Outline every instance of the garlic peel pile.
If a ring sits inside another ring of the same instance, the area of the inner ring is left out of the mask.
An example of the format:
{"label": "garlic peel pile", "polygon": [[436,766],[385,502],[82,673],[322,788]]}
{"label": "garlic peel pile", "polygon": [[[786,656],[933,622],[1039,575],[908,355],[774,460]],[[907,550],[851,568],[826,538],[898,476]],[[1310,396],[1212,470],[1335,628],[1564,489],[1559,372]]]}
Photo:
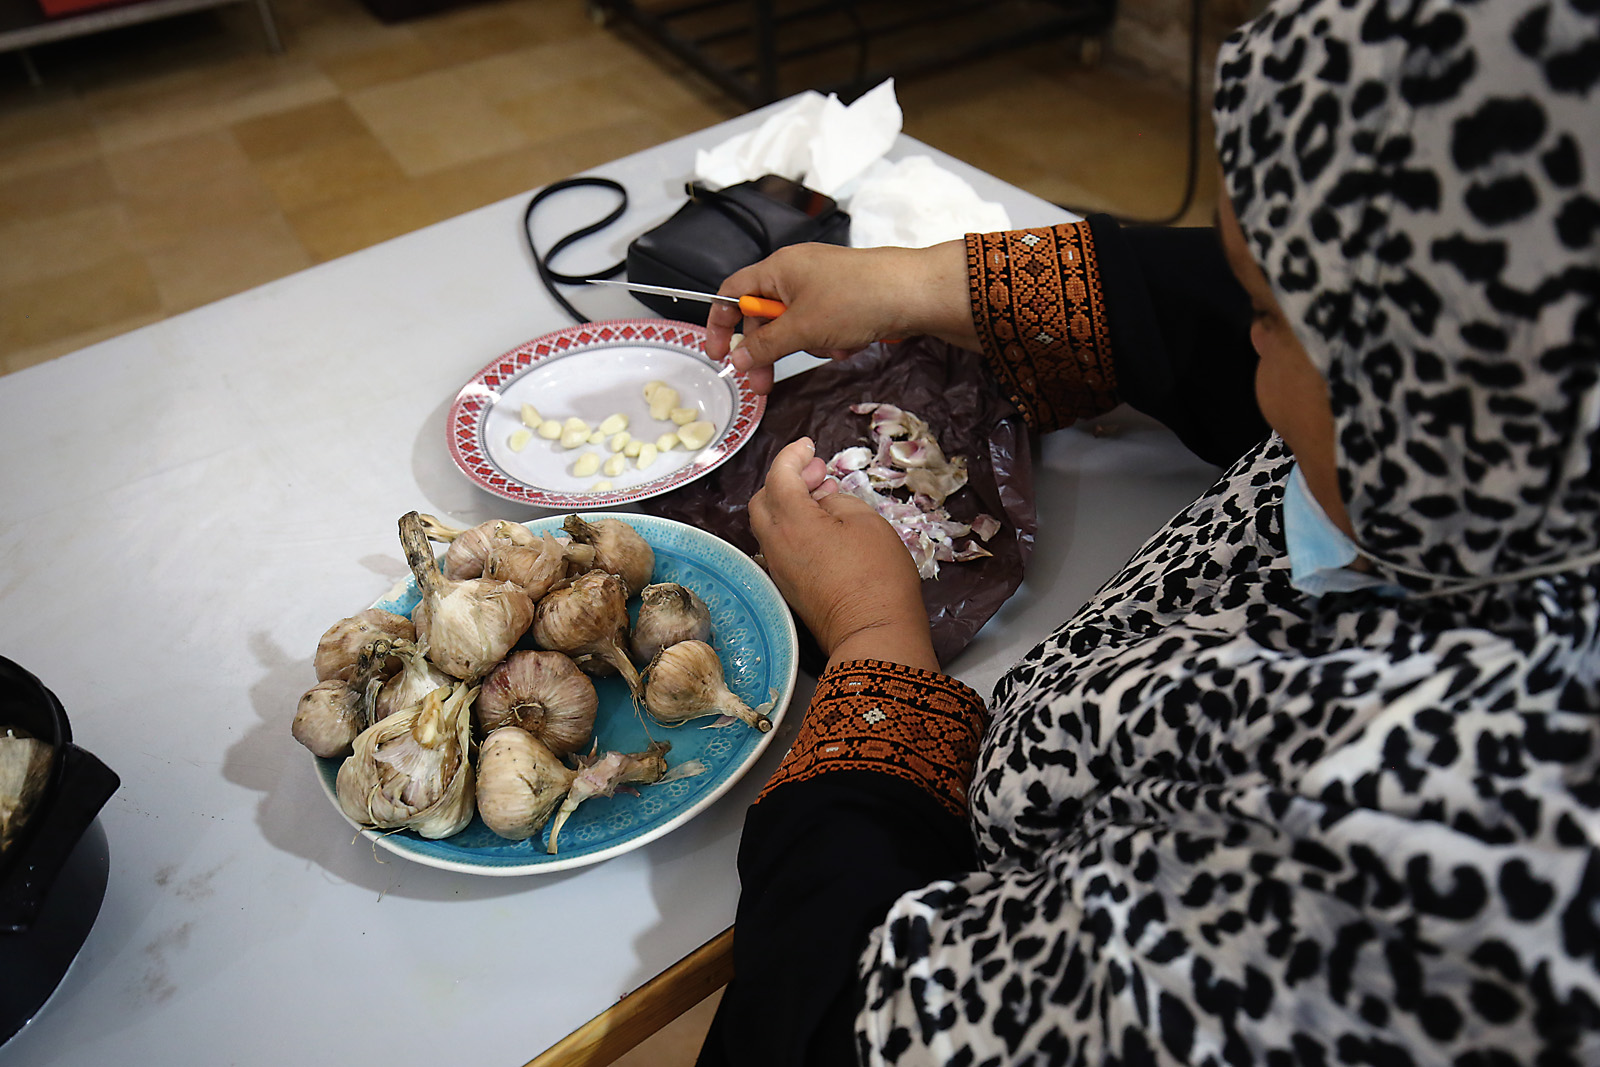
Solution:
{"label": "garlic peel pile", "polygon": [[[868,503],[895,528],[917,565],[922,579],[937,578],[940,562],[959,562],[993,555],[979,543],[993,536],[1001,528],[997,519],[981,513],[970,525],[952,519],[943,506],[946,499],[967,484],[966,458],[961,456],[946,457],[926,422],[914,414],[885,403],[861,403],[850,406],[852,412],[871,416],[871,431],[875,447],[855,446],[838,451],[828,462],[828,472],[838,480],[840,490]],[[907,501],[888,494],[903,490],[911,495]]]}

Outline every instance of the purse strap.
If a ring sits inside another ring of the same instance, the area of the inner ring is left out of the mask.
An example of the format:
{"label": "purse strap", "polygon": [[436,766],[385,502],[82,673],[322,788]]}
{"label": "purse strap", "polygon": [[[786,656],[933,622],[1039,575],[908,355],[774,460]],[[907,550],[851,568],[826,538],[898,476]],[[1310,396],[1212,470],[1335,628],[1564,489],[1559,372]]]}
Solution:
{"label": "purse strap", "polygon": [[[598,177],[575,177],[553,183],[538,192],[529,202],[523,217],[523,233],[539,277],[552,298],[579,324],[593,321],[577,310],[556,288],[557,284],[580,285],[592,280],[615,277],[625,271],[625,261],[620,261],[597,272],[573,275],[553,270],[549,261],[575,242],[609,226],[622,216],[628,206],[628,196],[625,188],[614,180]],[[541,254],[535,244],[531,227],[532,217],[537,207],[553,195],[566,190],[581,187],[597,187],[615,191],[619,197],[618,205],[602,219],[580,228],[557,240],[547,253]]]}

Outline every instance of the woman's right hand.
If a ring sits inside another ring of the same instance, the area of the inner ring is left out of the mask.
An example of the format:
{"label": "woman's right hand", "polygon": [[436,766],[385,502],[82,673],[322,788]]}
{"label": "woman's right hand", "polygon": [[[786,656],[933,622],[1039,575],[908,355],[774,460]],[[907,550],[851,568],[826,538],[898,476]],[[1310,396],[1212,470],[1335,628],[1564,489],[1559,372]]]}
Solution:
{"label": "woman's right hand", "polygon": [[[713,361],[728,356],[736,369],[747,373],[757,393],[769,392],[772,382],[771,364],[791,352],[806,351],[825,358],[843,358],[878,340],[929,334],[968,348],[979,348],[968,299],[965,244],[959,240],[923,249],[891,248],[850,249],[822,243],[788,246],[726,278],[718,293],[735,297],[755,295],[781,300],[788,309],[776,319],[744,319],[739,309],[718,302],[709,312],[706,351]],[[729,353],[730,339],[743,325],[743,344]]]}
{"label": "woman's right hand", "polygon": [[895,530],[864,501],[836,490],[809,438],[802,438],[784,447],[774,459],[764,485],[749,501],[749,519],[775,584],[829,657],[829,665],[856,659],[876,659],[939,671],[921,591],[921,580],[910,555]]}

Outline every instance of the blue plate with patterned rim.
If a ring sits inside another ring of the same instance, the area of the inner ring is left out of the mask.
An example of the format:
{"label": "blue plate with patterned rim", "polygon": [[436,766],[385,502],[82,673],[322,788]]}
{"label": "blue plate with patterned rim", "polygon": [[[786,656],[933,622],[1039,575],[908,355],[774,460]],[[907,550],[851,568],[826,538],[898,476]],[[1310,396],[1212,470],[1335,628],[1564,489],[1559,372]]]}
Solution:
{"label": "blue plate with patterned rim", "polygon": [[[669,768],[699,759],[708,769],[699,775],[641,788],[638,794],[591,799],[579,807],[563,827],[557,855],[546,853],[549,826],[527,841],[513,842],[493,834],[476,815],[466,828],[447,839],[427,840],[410,831],[362,831],[383,848],[425,865],[477,875],[507,876],[560,871],[600,862],[662,837],[709,807],[749,770],[775,736],[793,694],[797,671],[797,635],[789,609],[768,576],[743,552],[719,538],[683,523],[644,514],[597,513],[583,515],[590,521],[616,517],[634,526],[656,553],[652,582],[677,582],[695,591],[711,610],[713,646],[722,660],[727,686],[752,708],[770,702],[774,730],[762,734],[742,723],[706,729],[710,717],[669,729],[636,713],[621,677],[593,678],[600,701],[594,733],[602,751],[640,752],[654,739],[670,741]],[[421,599],[414,579],[408,579],[371,606],[408,616]],[[342,759],[315,759],[320,781],[337,811],[336,777]],[[563,515],[526,522],[533,533],[560,532]]]}

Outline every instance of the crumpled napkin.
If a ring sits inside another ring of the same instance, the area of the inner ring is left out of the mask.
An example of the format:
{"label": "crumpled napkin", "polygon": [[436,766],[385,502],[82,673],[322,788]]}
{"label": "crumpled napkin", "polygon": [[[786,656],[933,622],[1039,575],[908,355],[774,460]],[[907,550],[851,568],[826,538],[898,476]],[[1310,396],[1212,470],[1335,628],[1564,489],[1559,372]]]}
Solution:
{"label": "crumpled napkin", "polygon": [[773,173],[799,182],[838,201],[852,215],[851,244],[857,247],[883,246],[924,247],[971,233],[1010,229],[1010,220],[1002,205],[981,200],[967,182],[921,154],[893,163],[883,159],[901,130],[903,116],[895,95],[893,79],[888,79],[846,107],[836,96],[809,91],[754,129],[696,154],[695,178],[718,189]]}
{"label": "crumpled napkin", "polygon": [[698,179],[719,188],[754,179],[770,173],[802,182],[808,187],[832,198],[888,151],[902,127],[902,113],[895,96],[893,79],[888,79],[846,107],[833,93],[826,97],[810,90],[794,103],[766,120],[760,127],[696,154],[695,174]]}
{"label": "crumpled napkin", "polygon": [[964,179],[938,165],[929,156],[915,155],[896,162],[879,160],[866,172],[850,200],[851,227],[850,242],[853,247],[897,246],[902,247],[925,247],[975,232],[993,232],[1011,229],[1011,221],[1003,205],[983,200]]}

